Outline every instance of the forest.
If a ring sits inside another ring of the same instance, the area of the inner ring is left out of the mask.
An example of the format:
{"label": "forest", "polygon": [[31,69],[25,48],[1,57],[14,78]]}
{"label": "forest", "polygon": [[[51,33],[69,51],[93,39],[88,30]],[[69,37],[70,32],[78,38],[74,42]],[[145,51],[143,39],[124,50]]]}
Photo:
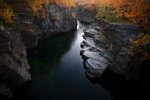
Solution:
{"label": "forest", "polygon": [[[8,5],[9,4],[12,4],[12,2],[18,3],[17,2],[25,4],[28,6],[27,9],[29,11],[35,15],[38,15],[38,10],[41,9],[43,8],[41,7],[47,7],[49,3],[55,3],[58,5],[74,9],[77,5],[84,5],[84,7],[90,9],[91,11],[93,7],[95,7],[95,9],[97,9],[96,19],[100,21],[101,22],[111,22],[120,23],[135,24],[142,25],[143,27],[147,32],[148,34],[150,31],[149,29],[150,25],[150,1],[148,0],[108,0],[68,0],[28,0],[5,0],[5,3],[4,0],[3,0],[0,0],[0,22],[2,25],[2,22],[6,24],[13,23],[12,15],[13,16],[14,16],[13,9]],[[140,49],[140,47],[138,46],[133,46],[137,49]],[[43,14],[42,16],[44,17],[45,15]],[[91,5],[95,5],[95,6],[91,6]],[[148,52],[147,50],[146,48],[146,52]],[[149,43],[145,44],[148,45]],[[44,14],[44,11],[43,12]],[[139,44],[140,46],[140,43]],[[132,48],[133,50],[133,47]]]}
{"label": "forest", "polygon": [[0,100],[61,100],[61,99],[68,100],[131,100],[150,100],[150,94],[146,91],[150,89],[150,66],[149,68],[150,60],[150,0],[0,0]]}
{"label": "forest", "polygon": [[[83,5],[81,4],[88,5],[86,6],[90,8],[88,9],[91,9],[89,5],[93,5],[92,4],[96,5],[97,11],[97,19],[102,20],[109,21],[117,19],[130,21],[131,23],[144,25],[146,26],[150,24],[149,17],[150,19],[150,7],[149,9],[150,4],[149,0],[113,0],[77,0],[31,0],[33,1],[29,0],[5,0],[7,2],[11,4],[11,2],[23,2],[28,4],[32,9],[35,13],[38,9],[41,9],[42,5],[47,5],[50,3],[55,3],[62,6],[71,7],[75,7],[78,2],[78,5]],[[4,0],[0,0],[0,13],[1,19],[6,20],[4,21],[9,22],[9,20],[11,20],[12,13],[12,9],[4,2]]]}

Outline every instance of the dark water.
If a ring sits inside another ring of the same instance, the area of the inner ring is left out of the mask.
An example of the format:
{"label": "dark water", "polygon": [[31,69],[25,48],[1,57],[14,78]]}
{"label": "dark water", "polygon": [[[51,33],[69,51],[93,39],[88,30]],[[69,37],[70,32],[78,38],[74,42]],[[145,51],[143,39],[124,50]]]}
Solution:
{"label": "dark water", "polygon": [[109,92],[103,88],[100,84],[94,84],[89,81],[86,77],[85,72],[85,70],[83,66],[83,61],[80,55],[80,51],[81,49],[80,44],[83,40],[82,36],[83,34],[83,30],[85,29],[84,25],[80,24],[78,25],[77,31],[63,34],[62,35],[54,36],[50,38],[43,41],[39,47],[34,49],[32,52],[30,52],[32,56],[29,57],[29,61],[32,69],[32,81],[29,88],[26,93],[24,98],[23,96],[22,99],[40,100],[112,100],[112,98]]}

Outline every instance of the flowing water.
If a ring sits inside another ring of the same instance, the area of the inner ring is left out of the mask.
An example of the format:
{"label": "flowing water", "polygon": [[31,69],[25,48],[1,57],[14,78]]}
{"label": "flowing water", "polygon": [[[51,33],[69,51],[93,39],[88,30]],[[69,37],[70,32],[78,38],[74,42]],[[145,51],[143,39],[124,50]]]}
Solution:
{"label": "flowing water", "polygon": [[79,22],[78,23],[77,29],[76,31],[63,34],[57,36],[53,36],[48,39],[44,40],[39,47],[35,48],[31,53],[31,55],[29,58],[29,62],[31,66],[32,70],[32,81],[28,91],[27,92],[27,96],[24,98],[29,98],[32,100],[112,100],[112,98],[109,92],[103,88],[100,84],[94,84],[89,81],[86,76],[84,67],[83,66],[83,62],[82,58],[80,54],[81,49],[80,44],[83,40],[82,35],[84,34],[83,31],[86,27]]}

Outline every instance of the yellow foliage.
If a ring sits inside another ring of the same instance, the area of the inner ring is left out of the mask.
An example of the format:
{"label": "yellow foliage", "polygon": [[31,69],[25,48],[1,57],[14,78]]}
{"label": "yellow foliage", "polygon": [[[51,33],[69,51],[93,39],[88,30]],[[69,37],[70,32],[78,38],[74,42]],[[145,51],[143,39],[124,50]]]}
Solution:
{"label": "yellow foliage", "polygon": [[125,15],[128,19],[134,23],[137,23],[145,25],[145,24],[149,24],[149,19],[150,21],[149,17],[150,19],[150,0],[131,0],[128,4],[127,13],[126,11]]}
{"label": "yellow foliage", "polygon": [[76,19],[76,16],[73,12],[72,15],[73,19]]}
{"label": "yellow foliage", "polygon": [[13,53],[15,54],[14,55],[17,60],[19,57],[19,52],[17,51]]}
{"label": "yellow foliage", "polygon": [[13,10],[9,7],[7,5],[3,0],[0,0],[0,20],[4,22],[5,24],[9,24],[13,22],[12,18],[13,14]]}
{"label": "yellow foliage", "polygon": [[[111,11],[112,12],[108,14],[110,15],[112,15],[113,14],[117,19],[129,21],[134,24],[139,24],[145,26],[143,27],[147,26],[150,27],[150,0],[97,0],[97,2],[98,12],[97,12],[99,16],[103,16],[99,14],[105,14],[107,12]],[[109,9],[103,9],[103,7],[112,7],[113,9],[113,11]],[[105,13],[103,13],[104,11]],[[107,16],[105,15],[107,17],[108,15]]]}
{"label": "yellow foliage", "polygon": [[59,12],[57,10],[55,18],[57,20],[59,20]]}
{"label": "yellow foliage", "polygon": [[[27,3],[32,10],[34,15],[38,15],[38,10],[42,9],[43,7],[47,7],[49,3],[49,0],[26,0]],[[30,9],[29,8],[29,10],[30,10]]]}
{"label": "yellow foliage", "polygon": [[145,60],[150,60],[150,35],[148,34],[144,34],[142,33],[138,35],[137,40],[133,41],[134,40],[130,39],[131,46],[130,47],[130,51],[129,49],[128,54],[132,55],[130,56],[136,55],[140,55],[142,57],[142,61]]}
{"label": "yellow foliage", "polygon": [[3,16],[2,16],[5,23],[10,24],[8,23],[13,23],[13,21],[11,17],[13,16],[13,10],[9,8],[7,8],[3,9],[4,13],[3,11]]}

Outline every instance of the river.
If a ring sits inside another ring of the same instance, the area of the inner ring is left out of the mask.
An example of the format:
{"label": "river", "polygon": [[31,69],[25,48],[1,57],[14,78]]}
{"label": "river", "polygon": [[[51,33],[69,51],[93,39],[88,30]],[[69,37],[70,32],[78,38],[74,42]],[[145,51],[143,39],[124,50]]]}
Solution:
{"label": "river", "polygon": [[86,77],[85,70],[83,66],[83,60],[80,54],[81,49],[80,44],[83,40],[82,35],[84,34],[83,31],[86,27],[79,22],[78,23],[77,30],[75,31],[66,33],[51,37],[42,41],[40,45],[29,53],[29,62],[31,66],[32,71],[32,80],[28,89],[26,93],[28,93],[21,99],[42,100],[112,100],[110,93],[99,84],[94,84]]}

